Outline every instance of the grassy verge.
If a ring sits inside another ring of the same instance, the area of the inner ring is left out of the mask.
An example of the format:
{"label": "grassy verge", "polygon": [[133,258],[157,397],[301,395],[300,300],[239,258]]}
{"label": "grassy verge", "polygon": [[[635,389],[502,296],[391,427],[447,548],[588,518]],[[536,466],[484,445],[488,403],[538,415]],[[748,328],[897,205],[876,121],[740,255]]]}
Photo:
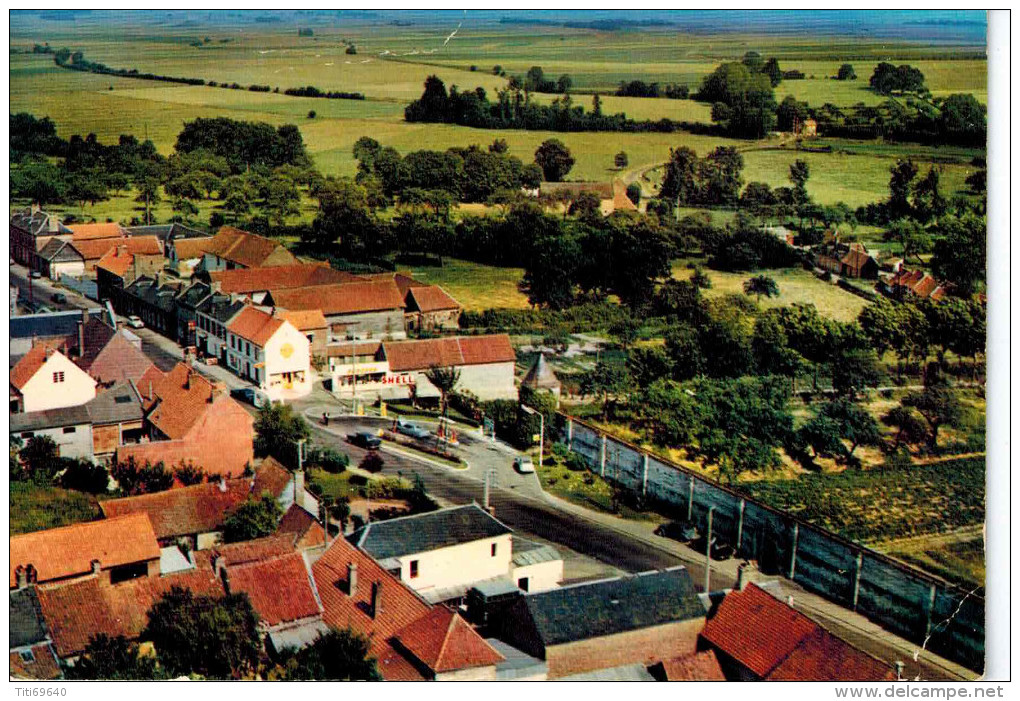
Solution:
{"label": "grassy verge", "polygon": [[385,435],[382,437],[390,447],[413,456],[419,457],[425,460],[434,461],[456,469],[466,469],[467,465],[463,460],[454,455],[444,456],[425,450],[420,449],[407,443],[395,441]]}
{"label": "grassy verge", "polygon": [[26,482],[12,482],[10,486],[10,507],[9,526],[11,535],[59,527],[75,523],[96,520],[101,516],[95,496],[55,487],[41,486]]}
{"label": "grassy verge", "polygon": [[888,550],[888,554],[949,580],[965,583],[971,586],[985,586],[985,553],[983,539],[979,539],[950,543],[933,543],[927,546],[899,548],[895,547]]}
{"label": "grassy verge", "polygon": [[624,504],[614,504],[613,489],[611,485],[597,474],[587,471],[573,471],[568,468],[554,456],[546,456],[542,468],[538,467],[537,458],[535,464],[543,489],[550,493],[580,506],[616,515],[626,519],[658,521],[665,520],[660,515],[650,511],[640,511]]}

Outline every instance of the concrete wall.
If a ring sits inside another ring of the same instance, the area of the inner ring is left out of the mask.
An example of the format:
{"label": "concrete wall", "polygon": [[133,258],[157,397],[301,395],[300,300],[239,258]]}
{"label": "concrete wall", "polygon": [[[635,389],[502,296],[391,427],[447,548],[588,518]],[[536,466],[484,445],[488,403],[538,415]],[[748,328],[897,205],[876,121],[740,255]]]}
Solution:
{"label": "concrete wall", "polygon": [[681,621],[548,647],[545,656],[548,667],[548,678],[552,679],[585,672],[637,663],[648,665],[661,660],[692,653],[696,650],[699,634],[705,623],[704,616],[694,619]]}
{"label": "concrete wall", "polygon": [[[499,536],[406,556],[400,558],[401,565],[400,580],[416,591],[424,593],[433,590],[466,585],[505,574],[509,571],[512,547],[510,533]],[[411,561],[418,561],[418,575],[415,579],[411,577]],[[491,553],[491,547],[495,543],[497,550],[495,557]]]}
{"label": "concrete wall", "polygon": [[[58,453],[61,457],[91,459],[93,455],[93,446],[92,427],[88,423],[72,426],[51,428],[32,431],[32,436],[45,436],[51,438],[57,445]],[[23,437],[23,441],[27,444],[28,439]],[[24,436],[20,432],[18,436]]]}
{"label": "concrete wall", "polygon": [[434,681],[495,681],[497,678],[496,667],[490,665],[457,670],[449,672],[437,674]]}
{"label": "concrete wall", "polygon": [[[400,340],[406,338],[403,309],[355,314],[343,314],[325,315],[328,330],[330,337],[342,340],[349,338],[362,339],[385,339]],[[333,325],[338,325],[335,331]]]}
{"label": "concrete wall", "polygon": [[582,422],[563,416],[564,422],[561,438],[586,459],[592,471],[639,494],[675,507],[705,528],[708,510],[713,507],[713,534],[737,547],[739,557],[757,560],[763,571],[780,574],[813,592],[860,613],[893,632],[951,660],[980,672],[984,666],[984,599],[912,567],[744,497],[716,483],[603,434]]}

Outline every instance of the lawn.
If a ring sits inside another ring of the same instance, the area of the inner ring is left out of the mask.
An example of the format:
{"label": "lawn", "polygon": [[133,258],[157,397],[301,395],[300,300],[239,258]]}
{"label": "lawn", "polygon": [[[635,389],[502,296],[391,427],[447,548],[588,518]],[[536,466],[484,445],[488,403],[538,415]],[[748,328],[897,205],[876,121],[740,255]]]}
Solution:
{"label": "lawn", "polygon": [[523,309],[529,306],[526,295],[519,291],[517,285],[523,275],[523,268],[502,268],[445,257],[443,267],[422,267],[412,268],[410,272],[417,279],[426,283],[439,285],[460,302],[467,311],[478,311],[491,308],[506,308]]}
{"label": "lawn", "polygon": [[875,546],[879,550],[949,580],[966,583],[970,586],[984,586],[986,571],[984,540],[979,532],[974,538],[947,541],[938,537],[917,539],[902,545],[898,544],[886,549],[880,543]]}
{"label": "lawn", "polygon": [[[780,293],[778,297],[760,300],[760,305],[765,308],[784,306],[796,303],[813,303],[821,314],[840,321],[854,321],[868,302],[832,284],[822,281],[809,272],[799,268],[759,271],[776,280]],[[743,294],[743,286],[747,279],[759,273],[733,273],[713,270],[703,266],[703,271],[708,275],[713,285],[703,293],[708,297],[730,294]],[[692,271],[684,260],[673,262],[673,276],[680,279],[690,278]]]}
{"label": "lawn", "polygon": [[75,523],[96,520],[101,517],[97,501],[94,496],[79,492],[55,487],[41,486],[28,482],[10,482],[10,493],[9,527],[11,535],[59,527]]}
{"label": "lawn", "polygon": [[543,489],[554,495],[576,504],[604,512],[617,514],[622,518],[644,520],[665,520],[661,515],[651,511],[638,511],[628,505],[618,504],[614,509],[613,489],[610,484],[598,475],[587,470],[574,471],[567,468],[564,461],[551,454],[544,457],[544,465],[539,469],[537,456],[534,461]]}

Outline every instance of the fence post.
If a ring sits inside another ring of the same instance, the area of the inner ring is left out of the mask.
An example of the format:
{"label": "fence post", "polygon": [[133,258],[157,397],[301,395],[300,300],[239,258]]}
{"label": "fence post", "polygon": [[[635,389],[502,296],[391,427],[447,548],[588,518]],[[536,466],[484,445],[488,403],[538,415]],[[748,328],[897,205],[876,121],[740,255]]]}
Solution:
{"label": "fence post", "polygon": [[601,435],[600,454],[600,476],[605,477],[606,455],[606,448],[607,440],[605,435]]}
{"label": "fence post", "polygon": [[793,539],[792,541],[791,558],[789,572],[789,579],[794,580],[795,575],[797,551],[799,535],[799,524],[794,523]]}
{"label": "fence post", "polygon": [[932,619],[936,596],[936,584],[931,582],[929,600],[926,613],[926,624],[925,639],[930,636],[932,628]]}
{"label": "fence post", "polygon": [[688,498],[687,519],[688,523],[692,520],[693,512],[693,505],[694,485],[694,481],[692,476],[688,476],[689,490]]}
{"label": "fence post", "polygon": [[858,606],[860,585],[863,561],[863,551],[858,551],[855,563],[854,582],[852,600],[852,610],[856,611]]}
{"label": "fence post", "polygon": [[642,496],[646,495],[647,488],[648,468],[649,458],[647,454],[642,454],[643,465],[642,488]]}
{"label": "fence post", "polygon": [[746,501],[742,498],[739,503],[739,510],[737,532],[734,553],[739,554],[742,540],[742,536],[744,520],[744,514]]}
{"label": "fence post", "polygon": [[572,450],[573,430],[573,420],[568,417],[567,424],[567,444],[568,448]]}

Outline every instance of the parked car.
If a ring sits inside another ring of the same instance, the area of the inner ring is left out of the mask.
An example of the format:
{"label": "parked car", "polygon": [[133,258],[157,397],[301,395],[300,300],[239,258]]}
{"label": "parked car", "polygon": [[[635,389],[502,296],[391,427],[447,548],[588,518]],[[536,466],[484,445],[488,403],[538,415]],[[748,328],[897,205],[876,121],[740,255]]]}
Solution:
{"label": "parked car", "polygon": [[535,472],[535,468],[532,460],[530,456],[519,456],[514,459],[513,465],[515,470],[521,474],[530,474]]}
{"label": "parked car", "polygon": [[693,523],[686,521],[672,521],[660,525],[655,529],[654,533],[659,536],[672,539],[684,544],[690,543],[699,537],[699,533],[697,528]]}
{"label": "parked car", "polygon": [[373,433],[365,431],[361,431],[347,436],[349,442],[356,446],[371,450],[378,449],[381,445],[382,441],[378,436]]}
{"label": "parked car", "polygon": [[127,324],[132,328],[139,329],[144,328],[144,324],[140,318],[136,315],[132,315],[127,317]]}
{"label": "parked car", "polygon": [[42,278],[42,274],[40,271],[34,270],[32,271],[31,271],[29,275],[31,279],[38,279]]}
{"label": "parked car", "polygon": [[55,303],[62,304],[67,303],[67,298],[65,294],[61,293],[55,293],[52,295],[52,299]]}
{"label": "parked car", "polygon": [[238,389],[233,389],[229,392],[231,397],[249,404],[257,408],[270,404],[271,400],[265,393],[253,388],[242,388]]}
{"label": "parked car", "polygon": [[418,439],[426,439],[430,437],[431,433],[421,426],[399,417],[396,422],[396,431],[407,436]]}
{"label": "parked car", "polygon": [[[713,536],[709,548],[709,554],[712,559],[720,561],[730,559],[734,554],[734,549],[731,544],[721,541],[717,537]],[[705,536],[701,536],[689,545],[699,553],[704,553],[706,548]]]}

